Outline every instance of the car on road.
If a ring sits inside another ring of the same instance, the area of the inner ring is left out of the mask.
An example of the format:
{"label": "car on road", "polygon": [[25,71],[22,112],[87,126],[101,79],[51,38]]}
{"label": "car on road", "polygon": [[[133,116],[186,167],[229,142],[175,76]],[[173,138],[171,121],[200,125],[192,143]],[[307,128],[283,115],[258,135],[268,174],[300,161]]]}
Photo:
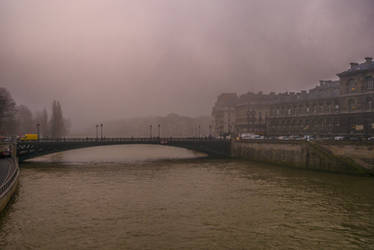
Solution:
{"label": "car on road", "polygon": [[264,136],[260,135],[247,133],[240,134],[240,139],[244,139],[245,141],[245,139],[252,140],[260,139],[264,139]]}
{"label": "car on road", "polygon": [[1,145],[0,148],[0,157],[2,158],[6,157],[10,157],[11,155],[11,153],[9,145]]}

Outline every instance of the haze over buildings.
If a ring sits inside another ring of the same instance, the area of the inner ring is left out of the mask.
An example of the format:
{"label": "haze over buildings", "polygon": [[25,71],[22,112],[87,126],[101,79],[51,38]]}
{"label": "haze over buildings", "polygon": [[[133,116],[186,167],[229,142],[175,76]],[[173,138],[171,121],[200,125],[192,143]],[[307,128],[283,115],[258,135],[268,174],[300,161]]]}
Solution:
{"label": "haze over buildings", "polygon": [[193,116],[209,114],[217,95],[223,92],[245,93],[249,91],[280,92],[287,90],[296,91],[313,87],[321,79],[336,79],[335,73],[346,67],[347,62],[360,60],[374,51],[374,2],[370,0],[312,0],[308,1],[290,0],[250,0],[152,0],[146,1],[52,0],[2,0],[0,4],[0,86],[8,88],[18,103],[27,105],[36,110],[41,109],[56,99],[61,100],[65,115],[71,118],[74,127],[86,127],[99,121],[138,116],[163,115],[173,112]]}

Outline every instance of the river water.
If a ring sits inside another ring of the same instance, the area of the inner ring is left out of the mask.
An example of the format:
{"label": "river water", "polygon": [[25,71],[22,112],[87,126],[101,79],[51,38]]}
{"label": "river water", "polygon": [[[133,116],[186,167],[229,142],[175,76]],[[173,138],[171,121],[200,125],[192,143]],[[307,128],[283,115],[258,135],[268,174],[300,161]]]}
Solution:
{"label": "river water", "polygon": [[144,145],[124,145],[89,148],[65,152],[39,158],[21,165],[20,183],[16,196],[0,217],[0,249],[370,249],[374,249],[374,178],[359,177],[291,169],[243,161],[201,158],[203,155],[186,150],[171,147]]}

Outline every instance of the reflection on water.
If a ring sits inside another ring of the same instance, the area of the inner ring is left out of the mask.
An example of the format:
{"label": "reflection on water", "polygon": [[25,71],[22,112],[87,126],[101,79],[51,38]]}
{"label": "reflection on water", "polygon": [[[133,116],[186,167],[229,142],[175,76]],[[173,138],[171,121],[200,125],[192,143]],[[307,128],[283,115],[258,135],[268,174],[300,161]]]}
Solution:
{"label": "reflection on water", "polygon": [[72,164],[77,163],[94,163],[98,164],[107,163],[129,163],[151,161],[162,159],[182,159],[203,157],[207,155],[201,153],[195,152],[185,149],[168,146],[150,145],[121,145],[119,146],[99,146],[68,151],[54,154],[29,160],[31,162],[47,162]]}
{"label": "reflection on water", "polygon": [[7,249],[163,249],[249,249],[253,248],[330,249],[374,248],[374,179],[370,178],[330,174],[283,168],[241,161],[200,158],[195,158],[202,156],[186,150],[169,147],[136,145],[132,146],[110,146],[71,151],[41,158],[23,165],[18,195],[7,211],[0,217],[0,249]]}

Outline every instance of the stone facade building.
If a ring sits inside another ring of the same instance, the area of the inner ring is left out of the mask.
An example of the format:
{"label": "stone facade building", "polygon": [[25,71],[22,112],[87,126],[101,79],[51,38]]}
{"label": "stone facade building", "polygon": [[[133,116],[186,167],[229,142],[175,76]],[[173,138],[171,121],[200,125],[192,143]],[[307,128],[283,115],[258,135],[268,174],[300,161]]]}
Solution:
{"label": "stone facade building", "polygon": [[235,107],[235,118],[236,116],[235,125],[235,130],[236,134],[244,133],[265,134],[266,130],[266,125],[270,110],[270,104],[275,94],[266,95],[262,93],[255,94],[250,92],[243,95],[238,98],[237,103]]}
{"label": "stone facade building", "polygon": [[212,115],[214,118],[214,123],[213,127],[214,131],[213,131],[215,135],[229,135],[235,132],[234,130],[235,126],[235,109],[237,98],[238,100],[237,94],[233,93],[225,93],[218,96],[217,100],[213,108]]}
{"label": "stone facade building", "polygon": [[[297,93],[289,92],[277,94],[249,93],[239,96],[231,94],[230,104],[226,106],[225,102],[219,102],[219,110],[230,109],[231,117],[235,117],[235,120],[231,134],[251,133],[270,136],[289,135],[301,136],[305,135],[326,136],[374,136],[374,63],[372,58],[367,57],[363,63],[351,63],[350,69],[338,74],[339,80],[335,81],[320,81],[319,85],[308,91],[302,91]],[[221,116],[216,111],[217,107],[213,107],[213,117],[216,124],[220,124],[224,123]],[[221,131],[216,127],[215,134],[222,135]]]}

